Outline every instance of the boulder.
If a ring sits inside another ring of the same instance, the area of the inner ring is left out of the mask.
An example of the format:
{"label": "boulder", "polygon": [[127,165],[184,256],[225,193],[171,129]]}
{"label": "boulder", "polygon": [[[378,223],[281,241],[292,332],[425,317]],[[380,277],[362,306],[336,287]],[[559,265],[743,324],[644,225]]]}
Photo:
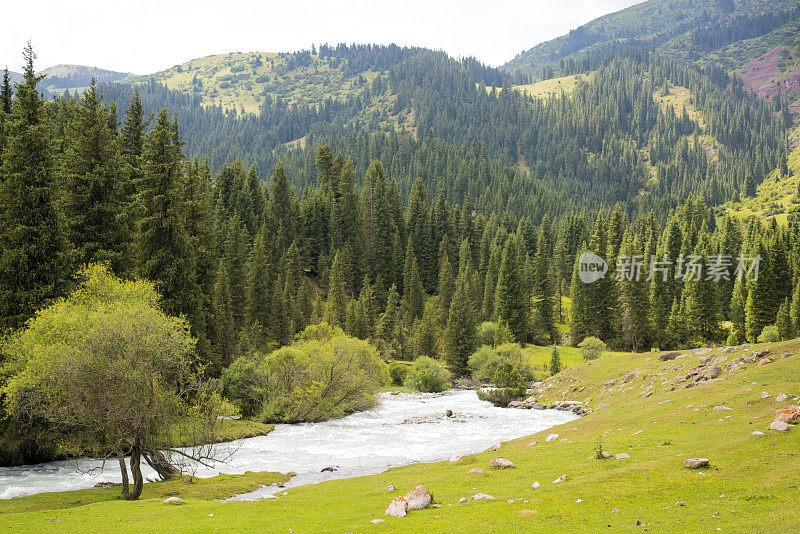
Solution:
{"label": "boulder", "polygon": [[733,347],[724,347],[721,352],[723,354],[729,354],[729,353],[734,351],[736,349]]}
{"label": "boulder", "polygon": [[788,431],[789,427],[789,424],[785,422],[781,421],[773,421],[770,425],[769,429],[779,431]]}
{"label": "boulder", "polygon": [[728,411],[733,410],[733,408],[725,406],[719,405],[721,406],[715,406],[714,409],[718,411]]}
{"label": "boulder", "polygon": [[555,434],[555,433],[547,436],[545,440],[547,442],[551,442],[559,438],[559,434]]}
{"label": "boulder", "polygon": [[474,468],[470,470],[469,470],[467,474],[484,474],[484,473],[483,469],[479,468]]}
{"label": "boulder", "polygon": [[329,466],[322,469],[321,472],[333,472],[338,470],[338,466]]}
{"label": "boulder", "polygon": [[531,406],[532,409],[541,410],[547,409],[547,406],[541,403],[536,403]]}
{"label": "boulder", "polygon": [[508,408],[522,408],[524,405],[525,404],[521,401],[512,401],[508,403]]}
{"label": "boulder", "polygon": [[700,366],[705,366],[711,360],[712,356],[702,356],[699,361]]}
{"label": "boulder", "polygon": [[387,515],[393,517],[401,518],[407,515],[408,504],[404,498],[399,496],[390,501],[384,515]]}
{"label": "boulder", "polygon": [[635,379],[640,373],[640,371],[639,370],[635,370],[624,377],[623,382],[624,383],[628,383]]}
{"label": "boulder", "polygon": [[754,351],[752,354],[757,358],[762,358],[767,355],[771,352],[767,349],[765,348],[758,351]]}
{"label": "boulder", "polygon": [[176,496],[172,496],[165,499],[163,501],[164,504],[179,505],[184,504],[184,501],[180,498]]}
{"label": "boulder", "polygon": [[601,452],[601,456],[606,459],[610,458],[614,455],[611,453],[606,451],[602,451],[604,452]]}
{"label": "boulder", "polygon": [[630,455],[626,453],[619,453],[615,455],[616,460],[617,459],[630,459]]}
{"label": "boulder", "polygon": [[464,503],[468,501],[469,500],[465,497],[461,497],[458,501],[458,503]]}
{"label": "boulder", "polygon": [[397,490],[397,489],[394,485],[390,485],[385,488],[386,493],[387,492],[393,492]]}
{"label": "boulder", "polygon": [[800,422],[800,406],[796,405],[791,405],[776,411],[774,421],[778,421],[787,423],[796,422]]}
{"label": "boulder", "polygon": [[776,402],[783,402],[787,400],[788,398],[788,396],[787,395],[782,393],[776,396],[775,399]]}
{"label": "boulder", "polygon": [[764,436],[767,435],[763,432],[759,431],[755,431],[751,433],[753,434],[751,435],[756,436]]}
{"label": "boulder", "polygon": [[516,468],[515,464],[509,460],[503,458],[497,457],[490,460],[489,466],[493,468]]}
{"label": "boulder", "polygon": [[769,364],[773,362],[772,358],[766,357],[759,360],[758,364],[762,366],[765,365]]}
{"label": "boulder", "polygon": [[404,496],[404,500],[406,501],[408,510],[421,510],[426,508],[430,505],[432,498],[427,488],[423,485],[418,485],[410,491]]}
{"label": "boulder", "polygon": [[539,482],[537,481],[531,485],[531,489],[539,489],[541,486]]}
{"label": "boulder", "polygon": [[453,415],[453,414],[452,410],[447,409],[445,413],[446,417],[452,417]]}
{"label": "boulder", "polygon": [[378,524],[386,522],[382,519],[374,519],[369,522],[372,524]]}
{"label": "boulder", "polygon": [[604,385],[607,388],[614,386],[616,384],[616,380],[612,379],[606,381]]}
{"label": "boulder", "polygon": [[676,359],[680,354],[680,352],[678,351],[672,351],[668,352],[665,352],[659,355],[658,359],[662,361],[667,361]]}
{"label": "boulder", "polygon": [[709,465],[709,460],[706,458],[692,458],[685,460],[683,465],[685,468],[696,469],[701,467],[705,467]]}
{"label": "boulder", "polygon": [[484,493],[478,493],[469,498],[472,500],[495,500],[495,497]]}
{"label": "boulder", "polygon": [[554,479],[553,484],[558,483],[560,483],[567,480],[568,478],[569,477],[565,474],[563,475],[562,475],[555,480]]}

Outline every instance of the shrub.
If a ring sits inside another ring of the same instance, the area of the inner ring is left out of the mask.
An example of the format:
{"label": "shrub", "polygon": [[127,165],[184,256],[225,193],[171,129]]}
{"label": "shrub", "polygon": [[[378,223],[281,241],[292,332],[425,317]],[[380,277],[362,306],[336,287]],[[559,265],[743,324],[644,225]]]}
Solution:
{"label": "shrub", "polygon": [[363,341],[340,334],[325,340],[301,341],[273,352],[265,358],[262,364],[266,378],[266,397],[259,416],[264,422],[315,422],[343,416],[347,414],[374,407],[377,402],[376,394],[381,386],[388,381],[386,369],[375,348]]}
{"label": "shrub", "polygon": [[760,343],[769,343],[776,342],[780,341],[780,335],[778,330],[775,325],[767,325],[762,331],[757,340]]}
{"label": "shrub", "polygon": [[527,388],[528,383],[518,367],[511,362],[506,360],[499,363],[495,371],[493,378],[495,385],[501,388],[506,388],[523,389]]}
{"label": "shrub", "polygon": [[493,349],[487,346],[483,346],[469,358],[469,366],[475,378],[484,382],[491,382],[495,380],[495,373],[501,364],[505,362],[509,363],[525,380],[530,380],[533,375],[532,370],[523,355],[521,347],[517,344],[512,343],[508,343]]}
{"label": "shrub", "polygon": [[398,386],[402,386],[404,383],[410,367],[409,365],[397,363],[394,363],[389,366],[389,375],[392,385]]}
{"label": "shrub", "polygon": [[232,402],[238,409],[243,417],[250,418],[257,414],[266,398],[266,390],[267,376],[261,364],[260,355],[240,357],[222,372],[219,381],[219,389],[223,396]]}
{"label": "shrub", "polygon": [[404,382],[405,386],[420,392],[441,392],[450,388],[449,378],[449,374],[443,366],[431,358],[426,356],[416,359],[408,371]]}
{"label": "shrub", "polygon": [[580,349],[584,360],[593,360],[601,357],[606,350],[606,346],[605,343],[596,337],[592,336],[584,339],[578,346]]}
{"label": "shrub", "polygon": [[490,402],[494,405],[500,407],[507,407],[510,402],[521,399],[525,396],[526,388],[490,388],[486,389],[480,389],[477,393],[479,399]]}
{"label": "shrub", "polygon": [[488,321],[487,321],[480,324],[477,331],[477,343],[480,345],[493,345],[496,331],[497,331],[497,323]]}

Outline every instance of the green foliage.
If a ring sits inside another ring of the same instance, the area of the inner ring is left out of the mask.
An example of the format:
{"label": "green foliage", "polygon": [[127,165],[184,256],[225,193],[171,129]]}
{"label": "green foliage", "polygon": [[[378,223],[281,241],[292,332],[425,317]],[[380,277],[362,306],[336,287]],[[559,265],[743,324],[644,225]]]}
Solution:
{"label": "green foliage", "polygon": [[526,387],[520,388],[487,388],[478,390],[477,395],[480,400],[490,402],[496,406],[501,407],[507,407],[511,401],[522,399],[525,395]]}
{"label": "green foliage", "polygon": [[562,369],[562,364],[560,354],[558,347],[554,345],[551,352],[551,358],[548,367],[551,376],[559,373]]}
{"label": "green foliage", "polygon": [[476,341],[480,347],[485,345],[492,346],[494,345],[495,336],[498,329],[498,324],[490,321],[483,321],[478,327],[476,337]]}
{"label": "green foliage", "polygon": [[577,346],[581,349],[581,354],[584,360],[593,360],[601,357],[607,349],[605,343],[593,336],[586,338]]}
{"label": "green foliage", "polygon": [[[494,349],[489,346],[483,346],[469,357],[469,367],[474,378],[483,382],[493,382],[499,386],[508,386],[519,387],[518,383],[506,383],[506,378],[511,382],[518,377],[525,381],[532,379],[533,373],[521,348],[518,344],[508,343]],[[500,384],[494,381],[498,378],[495,373],[502,367],[505,373],[499,377],[504,383]]]}
{"label": "green foliage", "polygon": [[389,365],[389,375],[392,385],[397,386],[403,386],[405,382],[406,377],[410,369],[410,365],[398,363],[393,363]]}
{"label": "green foliage", "polygon": [[781,337],[778,328],[774,325],[765,326],[761,333],[758,337],[757,341],[760,343],[772,343],[781,341]]}
{"label": "green foliage", "polygon": [[449,374],[445,368],[435,360],[427,356],[423,356],[416,359],[408,371],[404,381],[404,385],[416,391],[431,393],[441,392],[447,390],[451,387]]}

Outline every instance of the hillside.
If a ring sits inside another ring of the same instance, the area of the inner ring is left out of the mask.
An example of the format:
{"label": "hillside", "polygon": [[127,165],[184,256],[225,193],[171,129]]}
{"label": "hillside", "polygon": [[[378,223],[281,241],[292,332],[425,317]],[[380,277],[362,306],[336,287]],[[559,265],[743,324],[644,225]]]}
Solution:
{"label": "hillside", "polygon": [[[778,344],[695,350],[664,362],[654,354],[617,353],[571,367],[545,382],[536,398],[545,404],[565,399],[579,401],[594,411],[580,419],[451,463],[416,464],[375,475],[287,489],[273,499],[250,502],[223,502],[212,500],[276,479],[275,473],[213,478],[192,484],[165,482],[147,484],[140,503],[118,501],[111,490],[100,489],[71,492],[66,500],[58,494],[42,494],[0,502],[0,525],[21,532],[167,532],[198,532],[219,529],[246,530],[263,527],[275,532],[472,532],[569,531],[681,531],[792,532],[800,528],[800,521],[791,513],[799,493],[795,474],[800,466],[800,430],[792,426],[786,433],[768,429],[777,409],[798,402],[800,383],[796,373],[798,340]],[[432,492],[435,506],[398,519],[383,516],[387,502],[420,483]],[[513,461],[516,469],[489,470],[488,459],[499,456]],[[168,495],[180,495],[186,503],[178,514],[161,500]],[[709,467],[689,470],[682,465],[688,458],[708,458]],[[494,500],[458,501],[479,493],[489,494]],[[595,459],[600,451],[628,456]],[[702,378],[715,368],[721,373],[715,380]],[[486,471],[481,474],[467,474],[476,466]]]}
{"label": "hillside", "polygon": [[650,0],[618,12],[603,16],[573,30],[568,34],[538,45],[520,54],[503,67],[510,72],[525,72],[538,76],[544,66],[558,67],[583,60],[592,55],[612,52],[623,46],[633,45],[659,52],[671,58],[683,61],[713,62],[725,68],[736,68],[747,62],[747,53],[737,43],[748,40],[756,40],[743,48],[756,51],[765,42],[781,34],[790,34],[800,13],[797,0],[765,0],[757,2],[738,0]]}

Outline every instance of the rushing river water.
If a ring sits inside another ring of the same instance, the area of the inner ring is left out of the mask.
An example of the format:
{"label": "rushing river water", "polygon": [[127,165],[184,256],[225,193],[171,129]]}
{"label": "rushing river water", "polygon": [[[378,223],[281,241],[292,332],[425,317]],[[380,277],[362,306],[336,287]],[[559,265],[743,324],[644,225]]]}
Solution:
{"label": "rushing river water", "polygon": [[[268,435],[220,445],[221,451],[232,453],[225,463],[218,463],[212,468],[197,465],[194,474],[201,477],[249,471],[273,471],[298,473],[287,486],[292,486],[381,472],[389,468],[413,463],[444,460],[454,455],[480,452],[499,442],[528,435],[577,418],[572,413],[552,410],[526,410],[497,408],[479,399],[474,391],[449,391],[443,394],[382,394],[380,407],[373,410],[322,423],[279,425]],[[0,468],[0,499],[48,491],[60,491],[93,487],[99,481],[118,482],[121,478],[116,460],[107,463],[104,471],[99,472],[100,461],[85,459],[77,462],[68,461]],[[278,491],[274,486],[238,498],[254,498]],[[143,463],[145,477],[155,478],[155,473]],[[337,468],[334,472],[320,471],[328,466]],[[447,410],[454,412],[452,418],[445,415]]]}

